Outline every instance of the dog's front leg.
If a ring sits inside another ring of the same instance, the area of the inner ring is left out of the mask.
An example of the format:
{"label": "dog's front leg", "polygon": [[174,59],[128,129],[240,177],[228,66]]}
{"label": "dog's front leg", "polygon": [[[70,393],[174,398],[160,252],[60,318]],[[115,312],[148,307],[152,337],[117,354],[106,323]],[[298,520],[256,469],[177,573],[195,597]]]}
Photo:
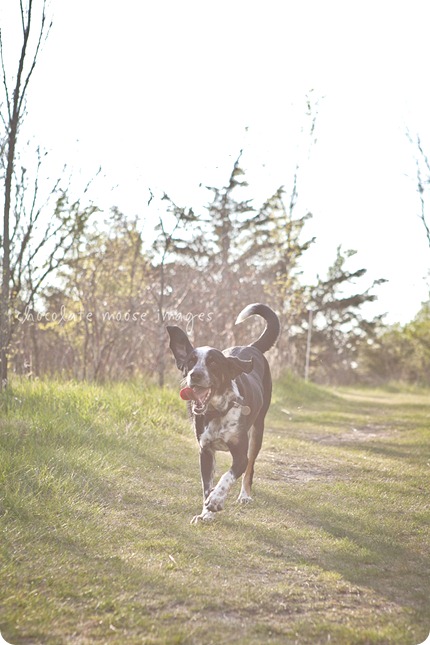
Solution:
{"label": "dog's front leg", "polygon": [[238,444],[234,444],[229,446],[233,459],[232,467],[222,476],[214,489],[205,500],[205,508],[212,513],[222,511],[228,494],[231,487],[238,478],[245,472],[248,461],[247,452],[248,442],[246,437]]}
{"label": "dog's front leg", "polygon": [[200,464],[203,493],[203,509],[201,514],[194,517],[190,523],[197,523],[200,521],[212,521],[216,515],[207,508],[205,503],[213,488],[213,483],[215,467],[215,456],[213,451],[203,447],[200,452]]}

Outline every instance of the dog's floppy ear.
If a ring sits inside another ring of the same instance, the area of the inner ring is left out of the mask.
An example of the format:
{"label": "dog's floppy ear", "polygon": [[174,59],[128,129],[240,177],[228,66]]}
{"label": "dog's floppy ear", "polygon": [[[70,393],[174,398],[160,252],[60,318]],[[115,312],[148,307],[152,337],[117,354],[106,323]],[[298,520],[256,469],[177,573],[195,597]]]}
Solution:
{"label": "dog's floppy ear", "polygon": [[184,367],[186,357],[193,351],[193,347],[184,331],[176,326],[167,326],[166,328],[170,338],[170,348],[175,358],[177,367],[182,371]]}
{"label": "dog's floppy ear", "polygon": [[236,357],[227,357],[229,365],[229,369],[230,373],[232,379],[236,378],[239,374],[244,373],[250,373],[253,368],[253,360],[243,360]]}

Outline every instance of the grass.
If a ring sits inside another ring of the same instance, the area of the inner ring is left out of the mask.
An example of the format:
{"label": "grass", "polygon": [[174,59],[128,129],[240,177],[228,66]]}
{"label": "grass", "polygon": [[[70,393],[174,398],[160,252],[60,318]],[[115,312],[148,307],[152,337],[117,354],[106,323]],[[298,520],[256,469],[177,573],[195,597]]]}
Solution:
{"label": "grass", "polygon": [[[38,645],[113,643],[160,645],[187,644],[269,644],[416,645],[424,641],[430,630],[429,520],[430,398],[426,390],[323,389],[286,376],[276,383],[263,449],[257,464],[254,504],[244,507],[236,505],[232,494],[225,509],[212,524],[192,526],[188,523],[201,506],[197,446],[176,389],[163,389],[138,383],[100,386],[74,383],[16,382],[0,400],[0,520],[2,535],[0,547],[0,632],[9,643]],[[228,455],[219,455],[220,470],[229,466]]]}

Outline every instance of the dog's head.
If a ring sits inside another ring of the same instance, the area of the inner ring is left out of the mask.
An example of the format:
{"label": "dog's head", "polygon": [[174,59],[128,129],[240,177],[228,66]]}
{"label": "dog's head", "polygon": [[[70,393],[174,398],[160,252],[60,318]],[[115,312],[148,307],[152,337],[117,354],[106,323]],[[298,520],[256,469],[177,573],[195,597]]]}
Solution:
{"label": "dog's head", "polygon": [[242,373],[250,373],[253,368],[253,360],[243,360],[236,357],[226,356],[220,351],[211,347],[206,347],[193,348],[186,334],[178,326],[166,326],[170,337],[170,348],[175,358],[177,367],[181,370],[187,385],[193,392],[192,410],[194,414],[204,414],[211,400],[217,397],[221,397],[231,389],[233,380]]}

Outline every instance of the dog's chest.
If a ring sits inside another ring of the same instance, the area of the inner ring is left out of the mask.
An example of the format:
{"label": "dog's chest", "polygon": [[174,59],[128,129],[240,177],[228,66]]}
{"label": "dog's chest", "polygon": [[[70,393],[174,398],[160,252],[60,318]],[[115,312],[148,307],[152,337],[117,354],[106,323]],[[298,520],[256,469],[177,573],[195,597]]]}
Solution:
{"label": "dog's chest", "polygon": [[206,424],[199,438],[199,443],[201,448],[211,448],[215,450],[229,451],[228,443],[234,442],[239,433],[239,420],[241,413],[239,408],[234,407],[222,418],[213,419]]}

